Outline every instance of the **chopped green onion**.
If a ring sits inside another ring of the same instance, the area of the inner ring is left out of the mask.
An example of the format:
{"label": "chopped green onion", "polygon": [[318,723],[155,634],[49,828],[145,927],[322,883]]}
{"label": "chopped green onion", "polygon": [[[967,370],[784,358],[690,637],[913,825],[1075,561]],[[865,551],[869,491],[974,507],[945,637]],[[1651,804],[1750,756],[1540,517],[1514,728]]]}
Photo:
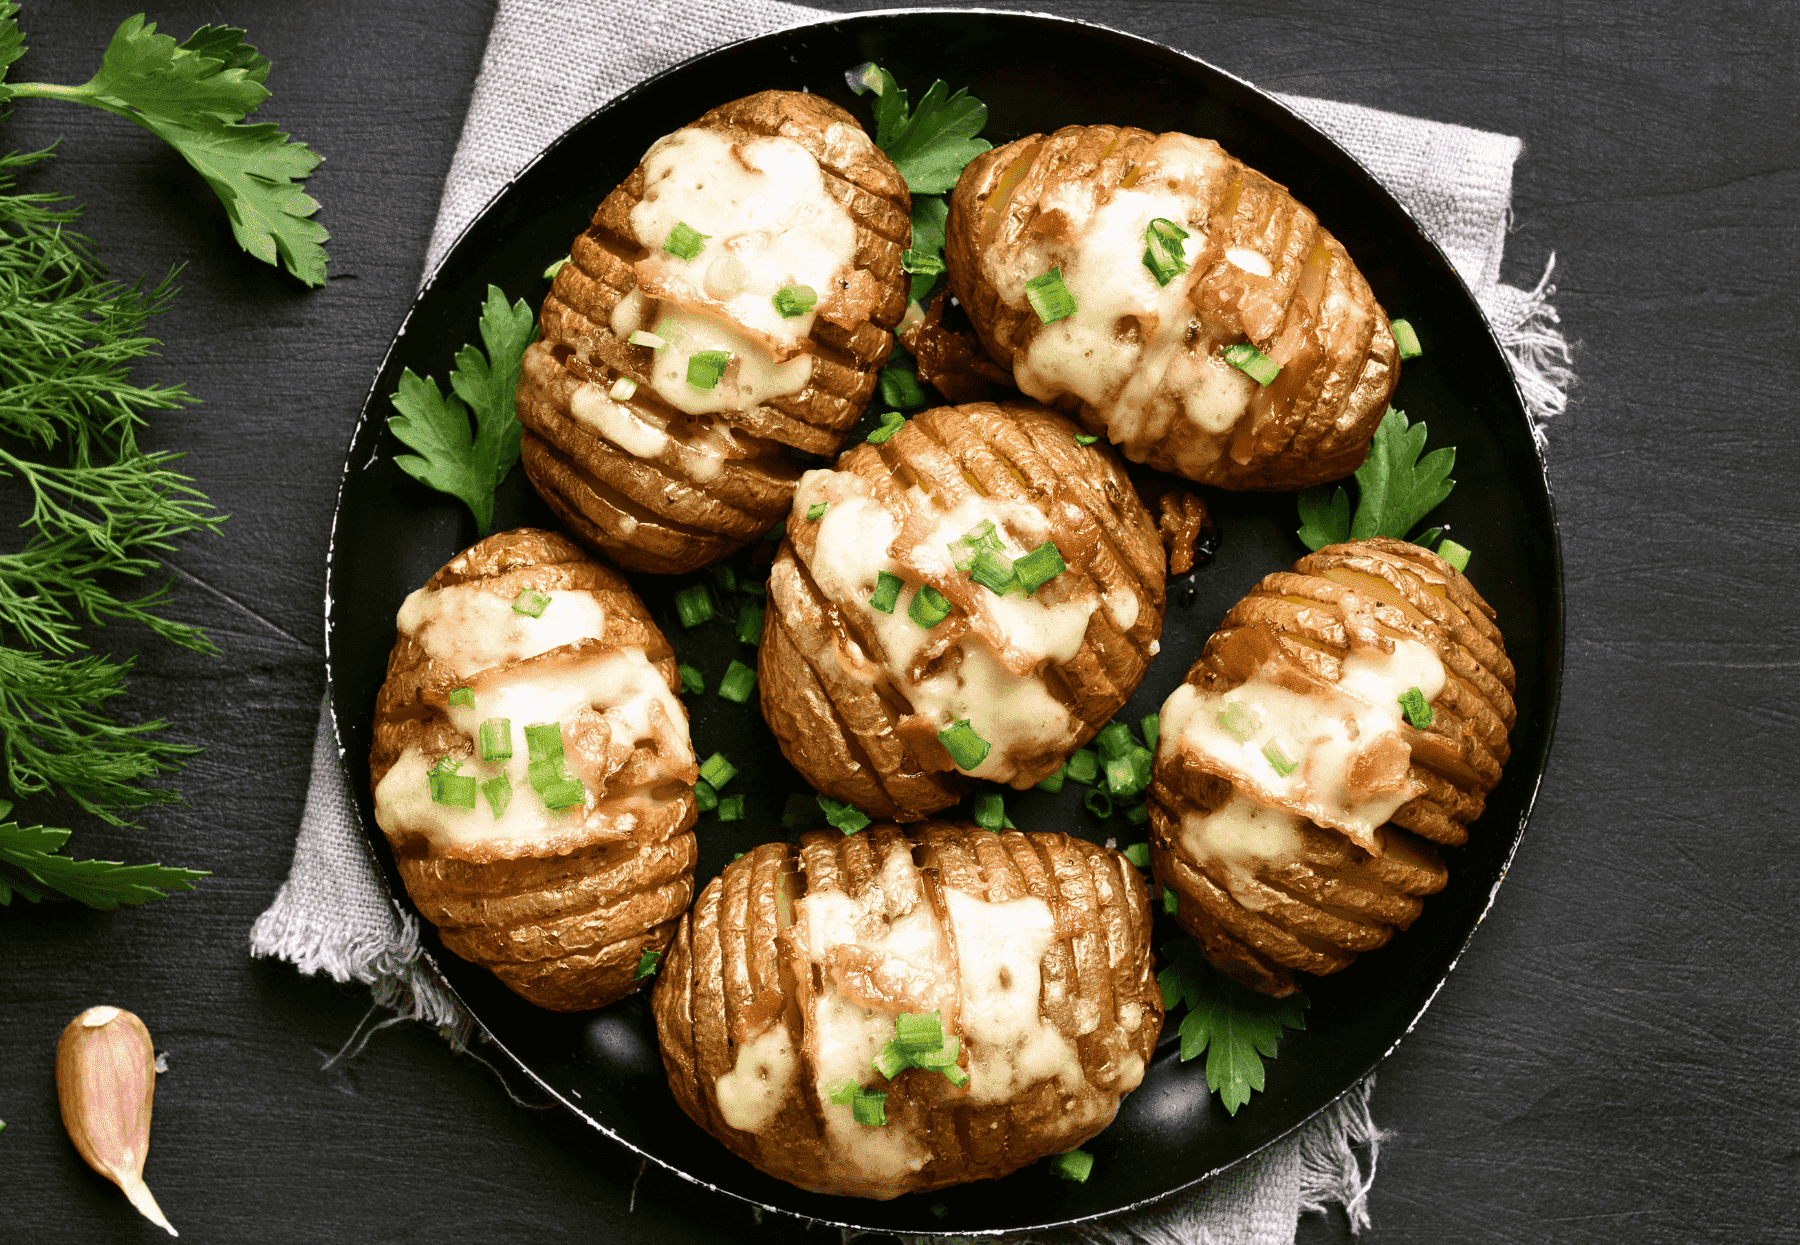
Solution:
{"label": "chopped green onion", "polygon": [[887,367],[880,374],[879,385],[881,397],[891,405],[902,410],[913,409],[926,405],[929,399],[917,380],[915,373],[898,367]]}
{"label": "chopped green onion", "polygon": [[717,789],[723,789],[739,771],[729,761],[722,752],[716,752],[700,766],[700,777]]}
{"label": "chopped green onion", "polygon": [[947,1035],[939,1045],[911,1056],[913,1063],[917,1066],[933,1070],[943,1070],[956,1064],[960,1051],[960,1038],[955,1035]]}
{"label": "chopped green onion", "polygon": [[998,535],[993,520],[983,520],[979,525],[947,545],[954,564],[964,574],[970,573],[975,557],[984,549],[1003,554],[1005,549],[1004,543]]}
{"label": "chopped green onion", "polygon": [[542,274],[544,278],[553,280],[564,266],[571,261],[572,256],[566,256],[553,262],[545,268]]}
{"label": "chopped green onion", "polygon": [[936,275],[944,272],[946,266],[941,256],[926,252],[921,252],[910,248],[902,252],[901,262],[903,271],[918,275]]}
{"label": "chopped green onion", "polygon": [[478,744],[481,760],[492,762],[509,759],[514,755],[509,718],[495,717],[482,722],[478,731]]}
{"label": "chopped green onion", "polygon": [[712,390],[718,385],[732,357],[730,351],[720,350],[698,351],[689,357],[686,378],[688,386],[701,390]]}
{"label": "chopped green onion", "polygon": [[1084,805],[1090,813],[1102,819],[1109,817],[1113,811],[1113,806],[1110,796],[1097,785],[1084,796]]}
{"label": "chopped green onion", "polygon": [[1017,560],[1013,566],[1026,595],[1033,595],[1037,589],[1066,570],[1067,566],[1055,544],[1047,541]]}
{"label": "chopped green onion", "polygon": [[705,690],[704,680],[700,671],[691,665],[680,664],[678,670],[682,683],[683,693],[698,694]]}
{"label": "chopped green onion", "polygon": [[991,744],[973,730],[967,718],[959,720],[938,733],[938,738],[949,753],[957,768],[968,771],[979,767],[991,751]]}
{"label": "chopped green onion", "polygon": [[502,773],[480,784],[480,792],[489,805],[496,821],[502,816],[511,802],[513,789],[507,775]]}
{"label": "chopped green onion", "polygon": [[550,810],[557,811],[584,803],[587,795],[586,789],[580,781],[572,778],[566,778],[546,785],[541,792],[545,804]]}
{"label": "chopped green onion", "polygon": [[1060,266],[1027,282],[1025,287],[1027,299],[1041,321],[1046,324],[1056,322],[1073,314],[1077,309],[1075,301],[1064,284]]}
{"label": "chopped green onion", "polygon": [[1147,806],[1142,803],[1136,803],[1125,810],[1126,821],[1135,826],[1141,826],[1147,823],[1149,816]]}
{"label": "chopped green onion", "polygon": [[631,333],[627,339],[629,344],[659,350],[667,348],[670,344],[669,340],[662,336],[643,330],[636,330]]}
{"label": "chopped green onion", "polygon": [[1067,776],[1067,764],[1066,762],[1054,772],[1036,785],[1038,789],[1053,793],[1058,793],[1063,789]]}
{"label": "chopped green onion", "polygon": [[1139,842],[1128,845],[1122,852],[1130,862],[1139,869],[1145,869],[1149,867],[1150,859],[1150,851],[1148,842]]}
{"label": "chopped green onion", "polygon": [[747,603],[740,607],[736,628],[736,638],[741,642],[754,645],[759,644],[764,622],[765,611],[762,605]]}
{"label": "chopped green onion", "polygon": [[719,563],[711,568],[712,573],[722,592],[729,593],[739,591],[740,587],[734,570],[729,563]]}
{"label": "chopped green onion", "polygon": [[1118,722],[1112,722],[1102,729],[1097,736],[1096,743],[1099,755],[1104,760],[1109,761],[1127,756],[1134,743],[1128,726]]}
{"label": "chopped green onion", "polygon": [[876,444],[886,443],[907,421],[898,411],[886,411],[881,414],[882,425],[869,433],[865,439],[867,443]]}
{"label": "chopped green onion", "polygon": [[[854,805],[820,794],[816,796],[817,807],[823,812],[826,823],[839,830],[846,836],[855,834],[872,823],[871,819]],[[809,817],[808,824],[816,824]]]}
{"label": "chopped green onion", "polygon": [[830,507],[828,501],[810,504],[805,517],[810,521],[816,521],[824,517]]}
{"label": "chopped green onion", "polygon": [[1126,755],[1112,758],[1105,762],[1105,787],[1109,795],[1125,797],[1135,793],[1138,788],[1134,787],[1135,768],[1130,757]]}
{"label": "chopped green onion", "polygon": [[1293,758],[1282,739],[1273,739],[1263,746],[1262,753],[1279,775],[1286,777],[1292,774],[1298,767],[1299,761]]}
{"label": "chopped green onion", "polygon": [[1408,722],[1417,730],[1424,730],[1432,724],[1434,713],[1419,687],[1412,687],[1398,697],[1398,701]]}
{"label": "chopped green onion", "polygon": [[719,797],[716,789],[706,779],[698,779],[695,784],[694,789],[697,809],[701,812],[711,812],[719,806]]}
{"label": "chopped green onion", "polygon": [[929,630],[945,620],[951,609],[948,600],[934,588],[928,584],[922,586],[914,595],[908,608],[908,617],[917,625]]}
{"label": "chopped green onion", "polygon": [[528,724],[524,729],[530,762],[540,762],[558,760],[564,756],[565,748],[560,722]]}
{"label": "chopped green onion", "polygon": [[1252,377],[1260,385],[1267,386],[1278,376],[1281,368],[1254,346],[1247,342],[1225,347],[1222,353],[1227,363]]}
{"label": "chopped green onion", "polygon": [[475,777],[440,771],[428,774],[429,788],[433,802],[448,806],[472,809],[476,807],[478,787],[478,781]]}
{"label": "chopped green onion", "polygon": [[1092,1155],[1079,1149],[1074,1149],[1054,1156],[1053,1163],[1055,1174],[1061,1179],[1076,1183],[1086,1183],[1092,1171],[1094,1160]]}
{"label": "chopped green onion", "polygon": [[976,797],[973,808],[973,818],[977,825],[985,829],[996,832],[1003,828],[1015,828],[1005,814],[1003,795],[993,792],[983,792]]}
{"label": "chopped green onion", "polygon": [[721,822],[740,821],[744,819],[745,797],[742,793],[733,796],[723,798],[718,801],[717,816]]}
{"label": "chopped green onion", "polygon": [[677,222],[662,246],[664,252],[672,254],[685,261],[691,261],[703,250],[705,241],[712,235],[704,235],[699,233],[684,222]]}
{"label": "chopped green onion", "polygon": [[1250,704],[1239,701],[1228,701],[1217,713],[1217,721],[1225,731],[1241,742],[1250,742],[1264,725],[1261,716]]}
{"label": "chopped green onion", "polygon": [[889,1041],[872,1060],[872,1068],[883,1077],[889,1080],[896,1078],[900,1072],[912,1066],[897,1041]]}
{"label": "chopped green onion", "polygon": [[551,602],[551,598],[530,588],[524,588],[515,597],[512,603],[512,608],[515,613],[539,619]]}
{"label": "chopped green onion", "polygon": [[1471,550],[1452,540],[1446,539],[1437,548],[1438,555],[1460,573],[1465,572],[1471,555]]}
{"label": "chopped green onion", "polygon": [[843,1105],[851,1103],[860,1091],[860,1087],[851,1077],[841,1077],[827,1085],[827,1100],[834,1104]]}
{"label": "chopped green onion", "polygon": [[608,397],[616,402],[622,402],[631,399],[635,394],[639,383],[634,378],[627,376],[619,376],[608,390]]}
{"label": "chopped green onion", "polygon": [[913,1014],[901,1013],[896,1020],[896,1041],[907,1054],[935,1051],[944,1045],[941,1009],[927,1014]]}
{"label": "chopped green onion", "polygon": [[1179,899],[1176,891],[1169,887],[1165,886],[1162,891],[1162,904],[1165,914],[1176,915],[1179,909]]}
{"label": "chopped green onion", "polygon": [[1172,221],[1165,218],[1158,218],[1151,221],[1145,232],[1147,246],[1141,260],[1160,286],[1166,287],[1175,277],[1189,268],[1181,241],[1189,236],[1188,232]]}
{"label": "chopped green onion", "polygon": [[884,93],[884,72],[875,62],[866,62],[846,71],[847,84],[858,97],[868,91],[873,91],[878,98]]}
{"label": "chopped green onion", "polygon": [[657,972],[663,952],[647,949],[642,954],[635,971],[634,980],[642,980],[651,976]]}
{"label": "chopped green onion", "polygon": [[1160,720],[1158,714],[1150,714],[1141,719],[1140,729],[1145,741],[1146,746],[1153,751],[1156,749],[1160,735]]}
{"label": "chopped green onion", "polygon": [[454,689],[448,694],[447,700],[449,705],[474,707],[476,699],[473,689],[465,686]]}
{"label": "chopped green onion", "polygon": [[1093,434],[1075,434],[1074,439],[1075,443],[1082,446],[1088,446],[1097,442],[1099,438]]}
{"label": "chopped green onion", "polygon": [[868,603],[872,609],[890,615],[894,613],[900,591],[903,586],[903,580],[890,572],[883,570],[878,572],[877,586],[874,592],[868,599]]}
{"label": "chopped green onion", "polygon": [[968,573],[973,581],[984,586],[997,595],[1003,596],[1013,589],[1020,587],[1020,578],[1012,558],[984,547],[975,554]]}
{"label": "chopped green onion", "polygon": [[1415,330],[1406,319],[1396,319],[1391,322],[1391,329],[1397,345],[1400,359],[1407,360],[1420,357],[1423,353],[1421,344]]}
{"label": "chopped green onion", "polygon": [[756,672],[754,668],[733,658],[720,682],[717,693],[720,697],[739,704],[747,702],[754,688],[756,681]]}
{"label": "chopped green onion", "polygon": [[795,318],[806,314],[814,310],[818,300],[816,291],[810,286],[796,284],[779,289],[772,298],[773,306],[783,318]]}
{"label": "chopped green onion", "polygon": [[1083,748],[1074,753],[1064,765],[1067,777],[1080,783],[1089,785],[1093,784],[1098,775],[1098,758],[1094,751]]}
{"label": "chopped green onion", "polygon": [[858,1093],[851,1104],[853,1117],[856,1123],[866,1126],[877,1127],[886,1125],[885,1109],[886,1093],[863,1091]]}
{"label": "chopped green onion", "polygon": [[428,769],[428,775],[449,774],[454,774],[460,769],[461,761],[452,754],[446,753]]}
{"label": "chopped green onion", "polygon": [[[1154,767],[1154,752],[1135,743],[1127,756],[1134,772],[1127,793],[1135,796],[1150,784]],[[1119,794],[1121,789],[1115,788],[1112,794]]]}
{"label": "chopped green onion", "polygon": [[680,590],[675,594],[674,602],[678,616],[684,628],[689,629],[713,618],[715,613],[710,594],[703,585],[694,585]]}

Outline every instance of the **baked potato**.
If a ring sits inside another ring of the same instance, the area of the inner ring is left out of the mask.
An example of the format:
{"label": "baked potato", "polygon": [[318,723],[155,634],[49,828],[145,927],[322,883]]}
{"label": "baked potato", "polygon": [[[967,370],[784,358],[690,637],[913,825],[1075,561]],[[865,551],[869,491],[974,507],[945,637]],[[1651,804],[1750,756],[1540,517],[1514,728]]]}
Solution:
{"label": "baked potato", "polygon": [[518,994],[545,1008],[574,1011],[608,1003],[634,990],[641,956],[665,948],[693,894],[697,772],[673,651],[623,579],[559,534],[524,528],[491,536],[456,557],[406,600],[398,614],[396,641],[376,703],[371,768],[376,819],[391,844],[405,889],[451,951],[490,970]]}
{"label": "baked potato", "polygon": [[1219,969],[1262,991],[1280,995],[1296,988],[1293,971],[1336,972],[1411,924],[1422,909],[1421,897],[1442,889],[1448,876],[1431,843],[1461,845],[1508,758],[1515,676],[1491,609],[1462,574],[1434,554],[1408,542],[1379,538],[1328,546],[1264,580],[1229,612],[1182,684],[1164,704],[1150,800],[1152,865],[1158,879],[1178,896],[1178,917]]}
{"label": "baked potato", "polygon": [[1113,455],[1102,446],[1077,444],[1078,426],[1036,405],[979,403],[923,411],[883,443],[858,445],[832,468],[802,478],[772,571],[758,666],[763,712],[788,759],[811,785],[880,819],[914,822],[963,798],[969,775],[1026,788],[1044,779],[1106,723],[1136,688],[1158,647],[1165,600],[1164,556],[1156,527]]}
{"label": "baked potato", "polygon": [[849,113],[817,95],[769,90],[719,107],[655,143],[633,173],[601,203],[589,228],[577,238],[540,311],[540,339],[525,352],[517,394],[524,468],[539,492],[575,536],[629,568],[665,573],[690,570],[724,557],[767,531],[785,514],[799,473],[785,449],[833,455],[871,396],[906,303],[908,281],[900,257],[910,240],[909,196],[900,174]]}
{"label": "baked potato", "polygon": [[878,824],[850,837],[833,830],[805,833],[798,844],[764,844],[735,862],[707,886],[671,946],[652,998],[660,1045],[674,1098],[697,1124],[762,1171],[815,1192],[881,1199],[1005,1174],[1038,1159],[1076,1147],[1102,1130],[1141,1080],[1160,1033],[1163,1001],[1152,970],[1146,890],[1140,875],[1120,853],[1058,833],[989,832],[968,824],[933,822],[907,829]]}
{"label": "baked potato", "polygon": [[1341,478],[1361,464],[1399,376],[1398,350],[1387,319],[1344,247],[1286,189],[1234,159],[1209,139],[1099,124],[1030,136],[982,154],[965,169],[949,203],[946,258],[950,285],[988,350],[1027,395],[1078,416],[1090,431],[1107,436],[1130,459],[1198,481],[1233,489],[1290,490]]}

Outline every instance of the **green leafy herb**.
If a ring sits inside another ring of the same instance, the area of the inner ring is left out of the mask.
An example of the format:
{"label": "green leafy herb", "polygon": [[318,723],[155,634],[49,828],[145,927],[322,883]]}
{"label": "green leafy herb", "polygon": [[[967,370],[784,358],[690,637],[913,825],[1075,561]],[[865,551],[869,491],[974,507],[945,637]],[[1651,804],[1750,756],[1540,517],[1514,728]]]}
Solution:
{"label": "green leafy herb", "polygon": [[1061,1179],[1076,1183],[1085,1183],[1091,1174],[1094,1162],[1093,1155],[1080,1149],[1076,1149],[1055,1155],[1051,1160],[1055,1174]]}
{"label": "green leafy herb", "polygon": [[479,780],[473,776],[462,775],[452,771],[435,769],[427,775],[432,802],[448,806],[470,809],[476,808]]}
{"label": "green leafy herb", "polygon": [[1036,784],[1037,788],[1052,793],[1057,793],[1062,790],[1067,778],[1068,767],[1066,762],[1053,773]]}
{"label": "green leafy herb", "polygon": [[850,86],[860,94],[865,90],[875,91],[876,145],[892,159],[913,195],[941,194],[951,189],[970,160],[992,146],[976,136],[986,123],[987,107],[960,89],[952,95],[942,80],[934,82],[913,112],[908,112],[908,94],[887,71],[870,64],[849,72]]}
{"label": "green leafy herb", "polygon": [[513,756],[513,747],[511,738],[510,719],[495,716],[482,722],[478,730],[478,747],[482,760],[492,762],[509,759]]}
{"label": "green leafy herb", "polygon": [[1222,352],[1227,363],[1248,375],[1260,385],[1265,386],[1273,382],[1279,374],[1281,368],[1252,344],[1242,343],[1225,347]]}
{"label": "green leafy herb", "polygon": [[1448,477],[1456,459],[1454,447],[1443,447],[1421,457],[1428,433],[1425,423],[1410,424],[1403,412],[1390,407],[1377,429],[1368,458],[1355,474],[1360,494],[1352,517],[1348,495],[1342,485],[1333,490],[1326,486],[1304,490],[1299,494],[1300,539],[1311,549],[1380,535],[1403,540],[1452,490],[1456,482]]}
{"label": "green leafy herb", "polygon": [[941,1010],[926,1014],[901,1013],[896,1019],[896,1034],[872,1060],[872,1068],[890,1081],[907,1068],[919,1068],[940,1073],[958,1087],[968,1084],[969,1076],[959,1065],[960,1036],[943,1034]]}
{"label": "green leafy herb", "polygon": [[[298,184],[314,171],[322,159],[268,123],[243,125],[244,119],[267,99],[270,62],[243,40],[243,29],[202,26],[183,43],[161,33],[140,14],[126,19],[115,31],[93,78],[79,86],[0,82],[0,106],[14,99],[41,98],[92,105],[131,121],[167,142],[199,173],[222,203],[239,245],[258,260],[285,268],[309,286],[325,283],[327,231],[311,218],[319,206]],[[24,51],[15,2],[0,0],[0,77]]]}
{"label": "green leafy herb", "polygon": [[1012,558],[988,548],[981,548],[974,555],[969,570],[970,579],[1000,596],[1022,587],[1019,574]]}
{"label": "green leafy herb", "polygon": [[908,421],[897,411],[887,411],[880,414],[881,425],[869,433],[865,439],[868,443],[881,444],[890,439]]}
{"label": "green leafy herb", "polygon": [[580,781],[571,777],[566,777],[542,786],[540,793],[547,808],[553,811],[561,811],[584,803],[586,798],[586,789]]}
{"label": "green leafy herb", "polygon": [[475,693],[471,687],[460,687],[451,690],[447,697],[447,704],[453,706],[464,706],[473,708],[476,702]]}
{"label": "green leafy herb", "polygon": [[662,248],[664,252],[672,254],[685,261],[691,261],[702,252],[705,241],[711,236],[701,234],[683,222],[676,222]]}
{"label": "green leafy herb", "polygon": [[1160,718],[1158,714],[1150,714],[1141,719],[1140,728],[1146,747],[1153,751],[1156,749],[1160,736]]}
{"label": "green leafy herb", "polygon": [[494,818],[498,820],[505,812],[511,801],[513,793],[511,782],[504,772],[480,784],[481,795],[487,800]]}
{"label": "green leafy herb", "polygon": [[1093,434],[1076,434],[1073,438],[1076,444],[1083,446],[1088,446],[1096,443],[1099,438]]}
{"label": "green leafy herb", "polygon": [[509,306],[499,288],[490,284],[478,326],[485,350],[466,344],[456,355],[450,377],[451,394],[445,395],[432,377],[420,378],[407,368],[391,401],[398,414],[388,417],[388,428],[417,455],[397,455],[396,465],[419,482],[466,503],[484,537],[491,531],[495,490],[519,458],[520,432],[514,401],[522,355],[536,334],[536,316],[522,298]]}
{"label": "green leafy herb", "polygon": [[704,779],[696,780],[694,789],[697,809],[702,812],[710,812],[715,810],[719,803],[719,797],[716,789]]}
{"label": "green leafy herb", "polygon": [[1162,948],[1167,965],[1158,975],[1166,1010],[1181,1002],[1188,1010],[1180,1025],[1180,1057],[1184,1062],[1207,1053],[1205,1072],[1208,1088],[1221,1094],[1222,1103],[1232,1115],[1265,1085],[1263,1059],[1275,1057],[1282,1028],[1305,1029],[1303,1010],[1310,1005],[1303,992],[1275,998],[1244,987],[1212,969],[1194,939],[1183,938]]}
{"label": "green leafy herb", "polygon": [[914,371],[901,367],[889,366],[882,369],[879,381],[880,392],[882,399],[899,410],[911,410],[925,406],[930,400],[919,382]]}
{"label": "green leafy herb", "polygon": [[1017,828],[1005,812],[1004,796],[997,792],[984,792],[976,796],[973,806],[973,819],[978,826],[992,831]]}
{"label": "green leafy herb", "polygon": [[722,698],[741,704],[748,701],[756,682],[756,669],[734,659],[729,664],[725,674],[720,681],[717,694]]}
{"label": "green leafy herb", "polygon": [[772,297],[772,302],[778,314],[786,318],[795,318],[806,314],[814,309],[817,303],[817,293],[812,287],[804,285],[790,285],[779,290]]}
{"label": "green leafy herb", "polygon": [[820,502],[809,505],[805,516],[808,521],[817,521],[825,515],[829,508],[829,502]]}
{"label": "green leafy herb", "polygon": [[641,955],[634,974],[634,980],[643,980],[655,974],[658,970],[663,952],[655,950],[647,949]]}
{"label": "green leafy herb", "polygon": [[1004,553],[1004,544],[997,533],[994,523],[990,520],[985,520],[954,541],[946,543],[956,569],[966,574],[971,573],[974,562],[979,553],[986,550],[999,554]]}
{"label": "green leafy herb", "polygon": [[560,722],[529,724],[524,728],[527,744],[529,761],[536,762],[558,760],[566,754]]}
{"label": "green leafy herb", "polygon": [[1092,785],[1098,777],[1098,759],[1096,753],[1090,749],[1082,748],[1071,755],[1064,767],[1067,777],[1083,784]]}
{"label": "green leafy herb", "polygon": [[1028,301],[1042,323],[1052,323],[1073,315],[1077,308],[1076,302],[1064,284],[1060,266],[1027,282],[1025,289]]}
{"label": "green leafy herb", "polygon": [[941,196],[915,195],[911,212],[911,247],[902,255],[902,266],[912,277],[909,293],[909,301],[921,302],[930,294],[945,266],[943,256],[946,243],[947,201]]}
{"label": "green leafy herb", "polygon": [[[826,823],[848,835],[856,834],[871,824],[871,819],[859,809],[852,805],[821,794],[816,796],[817,807],[823,812]],[[816,824],[809,815],[808,824]]]}
{"label": "green leafy herb", "polygon": [[1014,567],[1020,585],[1028,596],[1066,570],[1067,566],[1054,543],[1045,542],[1015,562]]}
{"label": "green leafy herb", "polygon": [[1404,319],[1396,319],[1391,322],[1391,329],[1397,344],[1399,356],[1402,360],[1408,360],[1422,356],[1423,350],[1415,329]]}
{"label": "green leafy herb", "polygon": [[567,255],[548,265],[543,271],[542,276],[546,279],[554,280],[564,266],[571,262],[572,256]]}
{"label": "green leafy herb", "polygon": [[58,854],[70,836],[71,831],[0,821],[0,905],[9,905],[14,895],[34,903],[47,899],[72,899],[94,908],[108,910],[164,897],[170,892],[191,890],[194,881],[208,875],[204,872],[152,864],[131,865],[94,859],[74,859]]}

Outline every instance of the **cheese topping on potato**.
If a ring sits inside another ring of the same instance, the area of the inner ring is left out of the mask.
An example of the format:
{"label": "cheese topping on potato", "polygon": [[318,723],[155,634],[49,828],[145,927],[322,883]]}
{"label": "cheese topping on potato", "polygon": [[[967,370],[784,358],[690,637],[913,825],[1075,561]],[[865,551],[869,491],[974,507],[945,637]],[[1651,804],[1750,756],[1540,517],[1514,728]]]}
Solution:
{"label": "cheese topping on potato", "polygon": [[397,629],[420,645],[433,658],[465,679],[481,670],[535,656],[604,632],[605,614],[593,593],[552,590],[542,593],[550,602],[537,617],[513,610],[513,599],[476,582],[414,591],[405,600],[396,618]]}
{"label": "cheese topping on potato", "polygon": [[1237,792],[1230,800],[1209,814],[1191,810],[1184,813],[1180,825],[1180,844],[1193,861],[1220,869],[1230,894],[1246,907],[1258,911],[1266,906],[1266,891],[1254,881],[1256,867],[1298,859],[1305,848],[1299,832],[1300,815],[1257,803]]}
{"label": "cheese topping on potato", "polygon": [[739,1046],[733,1070],[717,1078],[716,1087],[720,1115],[728,1126],[745,1132],[758,1133],[776,1117],[786,1097],[799,1063],[799,1056],[786,1022],[778,1022],[749,1042]]}

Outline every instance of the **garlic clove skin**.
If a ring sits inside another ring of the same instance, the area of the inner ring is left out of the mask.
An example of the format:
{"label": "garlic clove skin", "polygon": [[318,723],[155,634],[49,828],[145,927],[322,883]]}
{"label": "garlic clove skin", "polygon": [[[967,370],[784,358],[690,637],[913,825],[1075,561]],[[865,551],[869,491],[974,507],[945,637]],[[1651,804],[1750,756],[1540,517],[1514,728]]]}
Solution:
{"label": "garlic clove skin", "polygon": [[89,1166],[119,1186],[142,1215],[174,1236],[178,1234],[161,1211],[141,1177],[147,1155],[156,1069],[153,1043],[143,1022],[134,1014],[114,1006],[96,1006],[78,1015],[64,1030],[57,1049],[56,1080],[63,1121],[73,1144]]}

